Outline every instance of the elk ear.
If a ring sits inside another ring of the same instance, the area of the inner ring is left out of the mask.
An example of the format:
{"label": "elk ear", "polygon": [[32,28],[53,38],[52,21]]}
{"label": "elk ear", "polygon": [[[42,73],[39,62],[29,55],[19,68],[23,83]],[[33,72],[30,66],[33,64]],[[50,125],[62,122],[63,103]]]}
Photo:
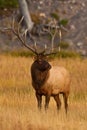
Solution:
{"label": "elk ear", "polygon": [[33,56],[33,59],[34,61],[37,60],[37,56]]}

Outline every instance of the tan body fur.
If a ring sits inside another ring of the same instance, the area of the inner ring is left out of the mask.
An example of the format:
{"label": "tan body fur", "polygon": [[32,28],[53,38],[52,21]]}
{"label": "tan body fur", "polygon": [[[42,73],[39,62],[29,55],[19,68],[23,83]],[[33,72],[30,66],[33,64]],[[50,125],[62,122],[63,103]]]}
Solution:
{"label": "tan body fur", "polygon": [[55,95],[59,93],[63,93],[61,92],[65,93],[69,93],[70,89],[70,76],[66,69],[64,67],[60,67],[54,66],[50,69],[49,74],[49,76],[47,80],[43,86],[42,86],[40,91],[39,89],[40,93],[42,91],[44,94]]}

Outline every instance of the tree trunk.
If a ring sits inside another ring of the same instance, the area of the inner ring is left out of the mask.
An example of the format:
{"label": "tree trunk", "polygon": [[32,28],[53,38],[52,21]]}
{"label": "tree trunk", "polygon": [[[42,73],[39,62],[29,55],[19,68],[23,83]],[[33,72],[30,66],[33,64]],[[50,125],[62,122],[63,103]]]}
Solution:
{"label": "tree trunk", "polygon": [[33,27],[33,22],[32,22],[30,14],[28,8],[26,0],[17,0],[19,1],[19,5],[20,11],[22,16],[24,16],[24,20],[26,27],[29,31],[31,31]]}

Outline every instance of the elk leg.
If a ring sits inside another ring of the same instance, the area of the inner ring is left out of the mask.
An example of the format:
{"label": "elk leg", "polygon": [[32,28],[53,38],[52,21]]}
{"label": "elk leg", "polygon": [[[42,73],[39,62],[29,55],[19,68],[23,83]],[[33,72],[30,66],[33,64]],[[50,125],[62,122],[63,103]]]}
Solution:
{"label": "elk leg", "polygon": [[41,95],[37,93],[36,92],[37,103],[38,101],[38,106],[39,110],[41,110],[42,104],[42,95]]}
{"label": "elk leg", "polygon": [[61,107],[61,102],[59,97],[59,93],[58,95],[55,95],[54,98],[56,102],[57,106],[57,110],[59,111]]}
{"label": "elk leg", "polygon": [[45,97],[45,110],[47,110],[49,105],[50,97],[51,96],[47,95]]}
{"label": "elk leg", "polygon": [[68,101],[67,103],[68,99],[68,95],[70,94],[66,93],[63,93],[64,103],[65,107],[65,111],[67,115],[68,105]]}

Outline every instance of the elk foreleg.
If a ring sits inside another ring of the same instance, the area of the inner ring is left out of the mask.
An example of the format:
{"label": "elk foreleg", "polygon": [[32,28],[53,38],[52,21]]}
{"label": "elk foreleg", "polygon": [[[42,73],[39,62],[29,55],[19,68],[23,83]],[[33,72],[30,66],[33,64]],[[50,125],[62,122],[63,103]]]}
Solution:
{"label": "elk foreleg", "polygon": [[46,95],[45,98],[45,110],[47,110],[49,105],[50,97],[50,95]]}
{"label": "elk foreleg", "polygon": [[39,110],[41,110],[42,104],[42,95],[41,95],[36,92],[36,96],[38,105]]}

